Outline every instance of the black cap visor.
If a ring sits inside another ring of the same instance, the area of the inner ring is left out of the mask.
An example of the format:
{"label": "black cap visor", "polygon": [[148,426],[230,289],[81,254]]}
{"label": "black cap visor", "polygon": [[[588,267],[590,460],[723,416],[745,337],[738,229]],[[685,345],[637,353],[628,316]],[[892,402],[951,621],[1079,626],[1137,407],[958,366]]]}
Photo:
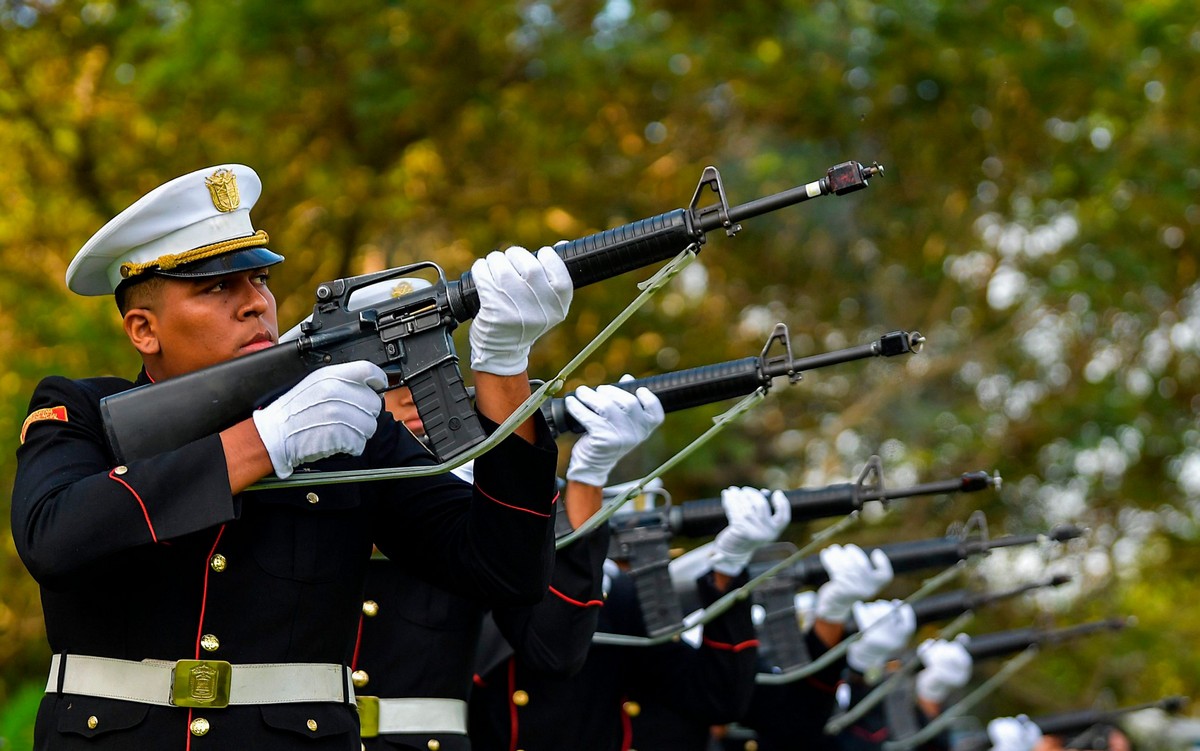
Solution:
{"label": "black cap visor", "polygon": [[181,265],[168,271],[156,269],[151,272],[155,275],[170,278],[184,279],[212,277],[271,266],[283,261],[284,257],[264,247],[252,247],[234,251],[210,258]]}

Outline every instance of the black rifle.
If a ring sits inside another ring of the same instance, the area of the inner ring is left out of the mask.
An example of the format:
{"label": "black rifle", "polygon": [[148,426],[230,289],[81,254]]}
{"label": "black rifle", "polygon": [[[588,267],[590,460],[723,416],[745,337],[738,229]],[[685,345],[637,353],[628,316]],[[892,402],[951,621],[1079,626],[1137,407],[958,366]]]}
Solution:
{"label": "black rifle", "polygon": [[[864,502],[876,500],[887,502],[912,497],[959,493],[969,493],[999,487],[1001,480],[998,474],[989,475],[986,471],[976,471],[963,474],[956,478],[929,482],[902,488],[884,488],[881,483],[874,486],[865,486],[859,483],[839,483],[817,488],[802,488],[783,491],[791,507],[791,519],[793,523],[846,515],[862,508]],[[679,536],[700,536],[716,534],[728,524],[720,497],[687,501],[655,510],[617,516],[612,519],[623,526],[655,513],[665,513],[668,528]]]}
{"label": "black rifle", "polygon": [[[672,586],[668,567],[670,559],[669,542],[672,535],[695,536],[715,534],[728,524],[720,498],[687,501],[679,505],[615,515],[608,521],[612,530],[610,557],[628,562],[630,575],[635,579],[639,602],[649,635],[654,636],[674,628],[681,615],[681,602]],[[982,471],[964,474],[957,478],[893,490],[883,488],[881,459],[872,455],[856,483],[841,483],[820,488],[784,491],[790,503],[793,523],[848,514],[860,508],[867,500],[886,500],[958,492],[973,492],[1000,485],[999,475],[990,476]],[[866,484],[868,477],[875,477],[874,485]]]}
{"label": "black rifle", "polygon": [[[974,661],[1018,653],[1034,645],[1045,646],[1057,645],[1072,639],[1099,632],[1121,630],[1130,622],[1126,619],[1110,619],[1055,629],[1030,627],[971,636],[965,647]],[[915,686],[912,681],[904,681],[884,698],[884,710],[894,739],[908,738],[921,731],[922,722],[917,713]],[[955,745],[955,751],[987,751],[991,743],[985,732],[963,739]],[[1080,716],[1071,721],[1079,721]]]}
{"label": "black rifle", "polygon": [[[869,555],[876,549],[884,551],[897,574],[950,566],[974,556],[986,553],[993,549],[1032,544],[1044,539],[1061,542],[1079,537],[1085,532],[1080,528],[1070,525],[1060,525],[1045,534],[1012,535],[995,538],[949,536],[913,541],[886,544],[863,549]],[[788,577],[798,586],[817,586],[828,581],[829,577],[820,561],[819,555],[811,555],[801,559],[779,575]],[[752,563],[751,576],[755,573]]]}
{"label": "black rifle", "polygon": [[[1029,583],[1007,590],[996,592],[978,592],[968,589],[930,595],[912,604],[918,626],[954,618],[965,613],[975,611],[994,603],[1009,599],[1040,588],[1060,586],[1070,581],[1070,576],[1060,575],[1047,580]],[[852,619],[845,625],[845,634],[858,632],[857,624]]]}
{"label": "black rifle", "polygon": [[[764,622],[757,629],[760,642],[760,659],[774,669],[784,673],[812,662],[794,611],[794,594],[799,589],[818,586],[830,579],[817,554],[797,561],[774,576],[754,592],[754,601],[765,610]],[[976,555],[986,554],[991,549],[1036,543],[1042,539],[1042,535],[1021,535],[989,539],[983,537],[952,535],[946,537],[882,545],[864,550],[869,556],[874,549],[883,550],[888,557],[896,574],[909,573],[932,568],[945,568]],[[775,563],[769,558],[781,556],[775,546],[766,546],[751,563],[748,571],[752,577],[764,572]],[[1061,526],[1050,531],[1046,537],[1058,541],[1072,539],[1084,533],[1078,527]],[[681,597],[695,599],[691,591],[681,593]]]}
{"label": "black rifle", "polygon": [[[799,382],[802,372],[832,365],[874,357],[887,357],[920,352],[925,340],[919,332],[893,331],[868,344],[800,358],[793,357],[787,327],[779,323],[759,355],[619,383],[611,384],[631,393],[644,386],[657,396],[665,412],[677,411],[747,395],[759,388],[769,390],[775,378],[786,375],[791,383]],[[564,398],[556,398],[543,403],[542,410],[553,433],[584,432],[584,428],[567,412]],[[777,340],[786,350],[785,354],[768,358],[768,352]]]}
{"label": "black rifle", "polygon": [[[1188,703],[1188,696],[1170,696],[1157,701],[1106,710],[1090,708],[1045,715],[1030,720],[1046,735],[1061,735],[1067,737],[1063,748],[1084,749],[1107,749],[1107,738],[1093,738],[1089,730],[1114,726],[1126,715],[1146,709],[1159,709],[1171,714],[1179,713]],[[986,732],[972,732],[963,735],[954,745],[953,751],[988,751],[991,747],[991,742]],[[1092,743],[1093,740],[1101,740],[1100,744]]]}
{"label": "black rifle", "polygon": [[1020,652],[1033,645],[1055,645],[1074,638],[1104,631],[1120,631],[1129,624],[1129,619],[1121,618],[1113,618],[1055,629],[1050,629],[1039,627],[1028,627],[971,636],[966,648],[974,661],[998,657]]}
{"label": "black rifle", "polygon": [[[470,271],[453,282],[431,261],[402,267],[323,283],[318,286],[313,314],[296,340],[165,381],[107,397],[100,402],[107,438],[116,457],[124,463],[177,448],[235,424],[321,366],[366,359],[386,369],[401,384],[409,386],[435,457],[446,462],[487,438],[468,398],[451,337],[453,329],[479,312],[478,294]],[[882,173],[881,166],[847,162],[834,166],[819,180],[731,208],[716,168],[706,167],[688,208],[683,208],[555,246],[577,288],[673,257],[688,247],[703,245],[707,232],[720,228],[733,237],[742,221],[822,195],[844,195],[867,187],[869,178]],[[439,282],[371,308],[351,311],[348,302],[353,291],[377,282],[410,275],[424,269],[435,270]],[[706,187],[716,192],[717,202],[701,207],[698,203]]]}
{"label": "black rifle", "polygon": [[1033,718],[1033,722],[1047,735],[1076,735],[1095,725],[1113,725],[1126,714],[1147,709],[1159,709],[1172,714],[1180,711],[1188,704],[1188,698],[1183,696],[1171,696],[1152,702],[1148,702],[1124,707],[1105,710],[1092,708],[1055,713]]}

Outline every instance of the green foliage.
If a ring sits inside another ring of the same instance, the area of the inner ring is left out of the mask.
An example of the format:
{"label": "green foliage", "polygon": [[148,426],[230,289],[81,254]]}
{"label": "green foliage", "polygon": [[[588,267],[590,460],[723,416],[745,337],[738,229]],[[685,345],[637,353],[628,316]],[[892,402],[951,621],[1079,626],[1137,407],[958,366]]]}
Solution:
{"label": "green foliage", "polygon": [[[245,161],[262,175],[266,190],[253,216],[288,260],[273,277],[284,329],[306,314],[317,281],[432,258],[456,276],[483,252],[511,243],[539,246],[682,206],[706,163],[718,165],[734,204],[809,181],[846,159],[887,165],[869,190],[748,221],[737,239],[713,232],[697,266],[631,321],[570,385],[699,365],[756,354],[776,320],[789,324],[798,356],[864,342],[896,328],[920,329],[930,341],[920,356],[816,370],[793,388],[779,383],[762,407],[665,478],[676,499],[714,495],[726,484],[795,486],[851,480],[871,454],[881,454],[892,485],[996,468],[1006,477],[1001,493],[906,504],[850,536],[861,540],[935,535],[976,508],[986,511],[994,531],[1025,532],[1072,520],[1093,531],[1060,562],[1078,573],[1072,600],[1021,602],[978,620],[980,631],[1050,611],[1059,622],[1130,611],[1144,619],[1132,632],[1046,657],[996,701],[995,711],[1039,711],[1079,706],[1105,691],[1131,703],[1172,691],[1196,694],[1198,613],[1180,607],[1198,564],[1194,550],[1200,494],[1200,289],[1197,279],[1200,83],[1200,30],[1192,3],[895,0],[834,2],[458,3],[308,0],[283,6],[263,0],[220,3],[0,2],[0,323],[0,488],[11,488],[17,439],[30,393],[41,376],[136,372],[110,300],[69,296],[62,275],[76,249],[108,218],[160,182],[211,163]],[[37,592],[4,533],[0,563],[0,703],[45,666]],[[648,271],[579,291],[570,319],[536,348],[534,374],[554,371],[629,300]],[[663,431],[623,467],[629,475],[652,468],[709,426],[715,407],[671,415]]]}
{"label": "green foliage", "polygon": [[33,748],[33,727],[39,704],[44,693],[44,684],[29,683],[22,686],[4,706],[0,708],[0,751],[17,751]]}

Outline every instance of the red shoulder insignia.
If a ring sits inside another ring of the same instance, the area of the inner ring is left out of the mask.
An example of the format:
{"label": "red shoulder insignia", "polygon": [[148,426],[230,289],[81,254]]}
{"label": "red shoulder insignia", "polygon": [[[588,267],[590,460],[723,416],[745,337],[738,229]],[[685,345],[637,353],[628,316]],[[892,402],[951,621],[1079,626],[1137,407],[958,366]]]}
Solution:
{"label": "red shoulder insignia", "polygon": [[67,410],[65,406],[56,406],[54,407],[39,409],[30,414],[25,420],[22,426],[20,434],[20,441],[23,445],[28,427],[34,423],[47,420],[53,420],[67,422],[68,418]]}

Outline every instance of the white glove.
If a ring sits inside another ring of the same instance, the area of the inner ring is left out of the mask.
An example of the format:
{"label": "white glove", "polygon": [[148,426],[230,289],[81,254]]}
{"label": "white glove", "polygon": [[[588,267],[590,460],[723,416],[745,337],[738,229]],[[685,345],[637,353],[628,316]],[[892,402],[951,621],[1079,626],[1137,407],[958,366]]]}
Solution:
{"label": "white glove", "polygon": [[737,575],[747,564],[756,549],[777,539],[779,535],[790,522],[791,512],[790,505],[785,495],[778,489],[771,494],[769,504],[766,492],[754,488],[733,486],[722,491],[721,500],[729,524],[720,531],[714,540],[710,562],[712,570],[731,576]]}
{"label": "white glove", "polygon": [[1032,751],[1042,737],[1041,729],[1025,715],[1023,714],[1015,717],[1007,717],[995,718],[988,723],[987,732],[992,744],[993,751]]}
{"label": "white glove", "polygon": [[855,602],[852,609],[861,637],[849,645],[846,656],[848,666],[863,674],[883,668],[886,662],[901,650],[916,630],[916,616],[911,606],[899,600],[878,600],[869,603]]}
{"label": "white glove", "polygon": [[829,581],[818,589],[815,615],[817,619],[834,623],[843,623],[849,618],[853,603],[875,597],[893,578],[893,568],[885,552],[876,548],[869,557],[860,547],[852,544],[843,546],[834,544],[819,552],[820,562],[829,576]]}
{"label": "white glove", "polygon": [[953,641],[928,639],[917,647],[917,654],[925,667],[917,674],[915,682],[917,695],[920,699],[938,704],[943,704],[952,691],[965,687],[972,674],[973,661],[964,644],[957,640]]}
{"label": "white glove", "polygon": [[565,264],[551,247],[543,247],[535,255],[520,247],[514,246],[502,252],[494,251],[473,263],[471,271],[480,299],[480,309],[470,327],[471,369],[503,376],[515,375],[527,370],[529,349],[539,337],[565,318],[573,295],[573,284]]}
{"label": "white glove", "polygon": [[[598,487],[603,487],[612,469],[621,458],[639,444],[664,421],[664,411],[658,398],[648,389],[643,387],[632,393],[611,385],[602,385],[594,390],[583,385],[565,399],[566,410],[585,428],[586,433],[576,442],[571,454],[566,477],[570,480]],[[626,375],[620,381],[633,380],[632,376]]]}
{"label": "white glove", "polygon": [[268,453],[277,476],[282,479],[291,475],[295,467],[336,454],[360,455],[376,428],[383,401],[376,391],[387,387],[387,376],[378,366],[366,361],[355,361],[321,368],[313,372],[275,401],[252,414],[255,425]]}

